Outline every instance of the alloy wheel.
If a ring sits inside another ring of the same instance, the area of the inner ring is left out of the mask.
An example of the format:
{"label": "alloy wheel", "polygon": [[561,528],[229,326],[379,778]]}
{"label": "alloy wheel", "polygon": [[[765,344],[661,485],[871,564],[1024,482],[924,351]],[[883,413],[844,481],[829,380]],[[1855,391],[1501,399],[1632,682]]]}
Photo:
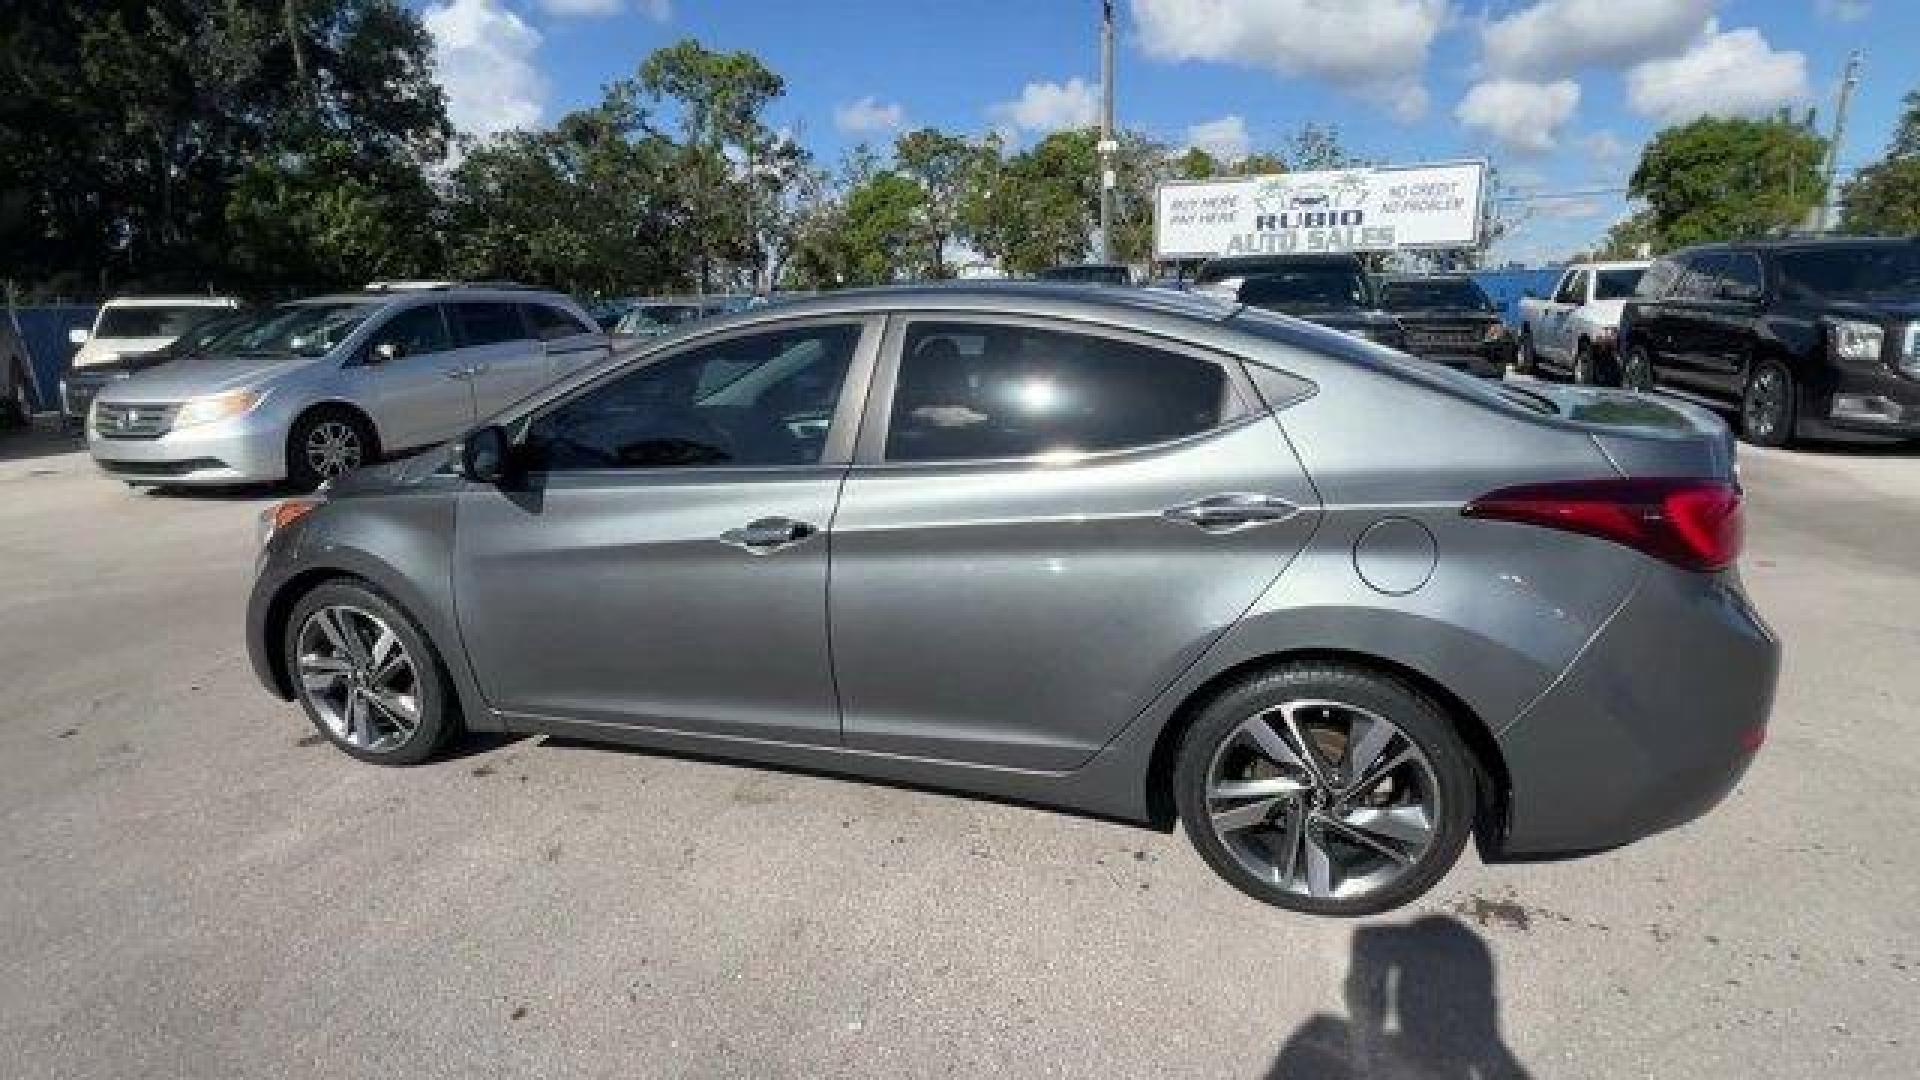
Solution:
{"label": "alloy wheel", "polygon": [[325,420],[315,425],[308,435],[304,450],[309,465],[315,474],[323,478],[336,477],[358,467],[362,462],[364,451],[361,437],[351,424],[337,420]]}
{"label": "alloy wheel", "polygon": [[1761,367],[1752,377],[1745,396],[1743,421],[1746,430],[1756,439],[1765,440],[1774,438],[1782,424],[1787,391],[1784,377],[1778,368],[1769,365]]}
{"label": "alloy wheel", "polygon": [[296,643],[301,692],[333,736],[341,742],[374,753],[392,752],[406,745],[418,730],[422,719],[420,674],[415,659],[387,621],[367,610],[349,606],[333,606],[316,609],[303,624]]}
{"label": "alloy wheel", "polygon": [[1302,700],[1265,710],[1241,723],[1215,750],[1207,773],[1206,804],[1214,834],[1240,865],[1259,880],[1294,895],[1319,899],[1360,897],[1387,888],[1408,873],[1431,848],[1441,812],[1437,774],[1420,747],[1390,720],[1366,709],[1331,700]]}

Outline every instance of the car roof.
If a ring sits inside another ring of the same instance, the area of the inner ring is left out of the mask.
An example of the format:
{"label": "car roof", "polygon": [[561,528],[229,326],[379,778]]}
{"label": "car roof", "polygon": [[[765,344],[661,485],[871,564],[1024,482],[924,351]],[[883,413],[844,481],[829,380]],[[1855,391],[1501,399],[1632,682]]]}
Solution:
{"label": "car roof", "polygon": [[573,302],[560,292],[519,288],[507,289],[463,288],[456,290],[421,288],[417,289],[382,289],[324,294],[288,301],[290,305],[349,304],[380,305],[416,299],[522,302],[530,300]]}
{"label": "car roof", "polygon": [[1810,235],[1806,236],[1774,237],[1694,245],[1669,254],[1674,255],[1697,251],[1738,249],[1775,252],[1845,247],[1889,247],[1920,243],[1920,237],[1880,236]]}
{"label": "car roof", "polygon": [[1095,314],[1101,312],[1150,316],[1171,316],[1208,321],[1222,321],[1241,306],[1199,294],[1153,287],[1122,290],[1087,283],[1026,280],[964,281],[848,289],[795,298],[776,305],[763,305],[729,317],[743,322],[770,316],[783,319],[812,314],[851,314],[919,310],[1014,314]]}
{"label": "car roof", "polygon": [[1601,261],[1578,262],[1569,264],[1566,270],[1582,270],[1645,269],[1651,265],[1651,260],[1605,260]]}
{"label": "car roof", "polygon": [[238,298],[203,294],[148,295],[119,296],[109,299],[103,306],[136,308],[141,307],[195,307],[230,308],[239,306]]}

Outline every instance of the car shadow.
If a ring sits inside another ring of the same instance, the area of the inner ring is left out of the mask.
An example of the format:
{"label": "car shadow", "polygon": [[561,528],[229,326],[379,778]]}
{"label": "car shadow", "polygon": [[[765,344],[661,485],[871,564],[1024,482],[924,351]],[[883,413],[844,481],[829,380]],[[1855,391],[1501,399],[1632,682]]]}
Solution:
{"label": "car shadow", "polygon": [[1491,951],[1473,928],[1455,917],[1433,914],[1405,924],[1361,926],[1354,932],[1345,991],[1347,1017],[1318,1012],[1298,1027],[1282,1047],[1266,1077],[1271,1080],[1490,1080],[1530,1076],[1500,1036],[1498,997]]}
{"label": "car shadow", "polygon": [[30,427],[23,429],[0,429],[0,463],[29,460],[85,452],[85,439],[77,429],[67,430],[50,418],[37,418]]}

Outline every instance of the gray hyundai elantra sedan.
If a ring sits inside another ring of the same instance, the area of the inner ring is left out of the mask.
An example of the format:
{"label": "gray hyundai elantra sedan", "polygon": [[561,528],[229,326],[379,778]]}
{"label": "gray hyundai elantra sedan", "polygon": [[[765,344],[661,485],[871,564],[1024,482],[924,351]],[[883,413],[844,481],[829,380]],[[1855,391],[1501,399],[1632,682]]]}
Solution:
{"label": "gray hyundai elantra sedan", "polygon": [[1358,916],[1409,902],[1442,878],[1472,835],[1488,859],[1570,854],[1617,846],[1691,820],[1729,793],[1762,743],[1780,652],[1737,577],[1741,500],[1728,430],[1711,414],[1677,402],[1613,391],[1480,382],[1288,317],[1176,293],[1005,283],[838,293],[703,323],[549,387],[442,450],[351,474],[269,512],[246,633],[258,676],[348,755],[382,765],[423,763],[463,730],[565,735],[980,794],[1167,826],[1177,819],[1209,865],[1250,896],[1301,912]]}

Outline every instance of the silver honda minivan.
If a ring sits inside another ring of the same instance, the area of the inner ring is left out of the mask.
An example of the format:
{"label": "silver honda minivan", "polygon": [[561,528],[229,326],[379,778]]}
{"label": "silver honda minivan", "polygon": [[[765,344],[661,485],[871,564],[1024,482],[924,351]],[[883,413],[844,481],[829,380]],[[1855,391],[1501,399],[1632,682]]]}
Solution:
{"label": "silver honda minivan", "polygon": [[1301,911],[1352,916],[1407,903],[1437,882],[1473,835],[1489,857],[1565,854],[1619,845],[1698,816],[1729,793],[1761,745],[1780,653],[1737,576],[1741,502],[1726,425],[1695,407],[1613,390],[1483,383],[1326,328],[1212,299],[1146,290],[1021,283],[838,293],[714,320],[548,389],[445,449],[359,472],[271,510],[249,611],[247,642],[259,677],[347,755],[391,766],[428,761],[461,729],[558,734],[947,788],[1163,824],[1177,818],[1210,866],[1252,897]]}
{"label": "silver honda minivan", "polygon": [[229,485],[287,480],[304,489],[395,452],[440,443],[561,377],[609,356],[608,339],[573,301],[558,294],[515,288],[422,284],[318,297],[273,307],[242,318],[195,355],[110,383],[95,398],[86,421],[89,451],[104,472],[135,485]]}

